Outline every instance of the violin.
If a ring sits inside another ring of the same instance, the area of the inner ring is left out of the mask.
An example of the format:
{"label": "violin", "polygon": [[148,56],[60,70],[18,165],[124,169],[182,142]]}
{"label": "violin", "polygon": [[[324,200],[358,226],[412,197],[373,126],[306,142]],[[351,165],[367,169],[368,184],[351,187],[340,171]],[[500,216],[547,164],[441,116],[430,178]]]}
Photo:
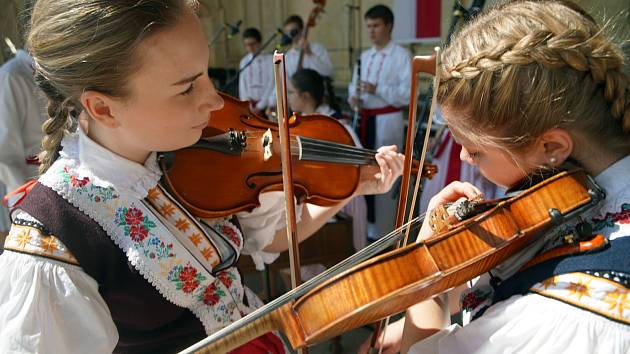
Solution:
{"label": "violin", "polygon": [[492,206],[484,205],[484,211],[455,224],[427,239],[372,258],[332,277],[328,272],[302,285],[237,322],[221,330],[186,350],[185,352],[224,353],[269,331],[278,330],[284,333],[294,349],[313,345],[358,327],[400,312],[412,305],[437,295],[488,271],[522,249],[551,228],[564,223],[591,208],[604,198],[604,192],[581,169],[560,173],[525,190],[516,196],[495,201]]}
{"label": "violin", "polygon": [[[213,113],[208,126],[203,130],[201,139],[193,146],[173,152],[162,153],[158,160],[163,172],[165,186],[184,207],[197,217],[210,218],[221,217],[259,206],[259,193],[282,190],[282,174],[278,128],[277,124],[253,113],[248,102],[239,100],[223,93],[219,93],[224,100],[224,108]],[[295,114],[290,118],[291,138],[291,148],[295,195],[297,200],[324,206],[336,204],[353,195],[359,183],[360,165],[377,164],[374,156],[377,151],[355,147],[351,136],[343,125],[334,118],[318,114],[301,115]],[[421,177],[431,178],[437,171],[436,165],[424,164]],[[416,172],[419,167],[419,162],[415,161],[414,165]]]}

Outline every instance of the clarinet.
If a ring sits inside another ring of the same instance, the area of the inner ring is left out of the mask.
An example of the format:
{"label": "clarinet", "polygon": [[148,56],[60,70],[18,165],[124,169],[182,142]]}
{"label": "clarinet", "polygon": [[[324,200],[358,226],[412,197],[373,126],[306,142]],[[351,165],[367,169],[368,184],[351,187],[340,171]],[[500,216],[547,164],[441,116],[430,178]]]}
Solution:
{"label": "clarinet", "polygon": [[354,108],[354,111],[352,123],[352,127],[355,131],[359,124],[360,117],[361,111],[361,61],[360,56],[357,60],[357,78],[355,86],[355,96],[357,99],[357,103]]}

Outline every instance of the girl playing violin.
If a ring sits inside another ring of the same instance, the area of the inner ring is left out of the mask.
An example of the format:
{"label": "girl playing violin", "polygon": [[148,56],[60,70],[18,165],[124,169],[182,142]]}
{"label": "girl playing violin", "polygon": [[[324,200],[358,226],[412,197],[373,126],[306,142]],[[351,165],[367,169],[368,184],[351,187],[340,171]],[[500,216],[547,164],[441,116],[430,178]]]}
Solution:
{"label": "girl playing violin", "polygon": [[[630,98],[628,94],[628,78],[623,72],[624,59],[619,49],[608,39],[592,17],[573,3],[561,1],[519,1],[498,6],[477,17],[457,34],[443,52],[438,97],[445,118],[456,140],[463,145],[461,159],[478,167],[483,175],[498,186],[513,187],[543,170],[556,170],[570,160],[585,169],[605,191],[606,197],[602,203],[573,222],[558,227],[477,280],[471,289],[456,291],[410,307],[405,318],[387,330],[383,344],[390,352],[402,349],[404,353],[627,353],[630,349],[629,253],[630,249]],[[521,266],[538,254],[562,244],[566,234],[577,234],[576,223],[592,228],[592,232],[605,235],[611,247],[596,253],[579,255],[543,263],[534,271],[517,272]],[[453,182],[432,198],[427,210],[463,197],[475,198],[480,191],[468,183]],[[449,324],[448,307],[456,312],[464,308],[472,317],[472,321],[464,327]],[[433,233],[425,222],[419,237],[428,238]]]}
{"label": "girl playing violin", "polygon": [[[36,79],[49,100],[49,120],[45,121],[41,173],[36,185],[13,212],[13,222],[0,262],[2,268],[0,295],[0,352],[102,353],[121,352],[173,352],[186,347],[247,314],[260,305],[260,300],[243,285],[235,264],[246,243],[250,252],[261,255],[273,245],[272,251],[282,251],[283,241],[269,238],[267,224],[281,225],[282,219],[267,220],[262,212],[257,215],[260,227],[243,232],[236,217],[200,221],[189,214],[159,184],[161,173],[157,165],[155,151],[172,151],[197,142],[212,113],[224,105],[207,76],[209,53],[202,26],[195,13],[197,2],[190,0],[89,1],[77,0],[39,0],[34,7],[27,43],[35,61]],[[381,193],[389,189],[401,171],[402,159],[391,147],[378,153],[379,172],[365,168],[358,193]],[[268,333],[235,351],[243,353],[282,353],[285,348],[277,336]],[[300,225],[307,235],[327,220],[340,206],[303,213]],[[69,132],[77,116],[88,125]]]}

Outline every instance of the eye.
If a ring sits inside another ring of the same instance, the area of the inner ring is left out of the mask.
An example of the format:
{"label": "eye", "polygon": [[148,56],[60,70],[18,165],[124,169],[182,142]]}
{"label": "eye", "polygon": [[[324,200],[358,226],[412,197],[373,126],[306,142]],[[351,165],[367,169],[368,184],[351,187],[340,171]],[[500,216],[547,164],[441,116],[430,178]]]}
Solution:
{"label": "eye", "polygon": [[480,157],[481,153],[477,151],[478,152],[468,152],[468,155],[471,160],[476,160]]}
{"label": "eye", "polygon": [[190,94],[194,89],[194,83],[191,83],[189,87],[184,91],[180,94],[185,96]]}

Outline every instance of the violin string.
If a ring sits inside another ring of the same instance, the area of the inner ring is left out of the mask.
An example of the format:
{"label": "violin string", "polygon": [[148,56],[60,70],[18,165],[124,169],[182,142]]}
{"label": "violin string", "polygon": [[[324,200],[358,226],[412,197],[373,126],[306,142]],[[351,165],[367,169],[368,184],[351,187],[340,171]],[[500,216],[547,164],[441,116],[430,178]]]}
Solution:
{"label": "violin string", "polygon": [[313,278],[256,310],[245,317],[233,323],[214,333],[203,340],[188,348],[189,350],[194,351],[199,350],[225,336],[243,327],[292,300],[305,294],[317,286],[323,281],[344,271],[377,254],[399,240],[404,234],[404,229],[409,226],[415,229],[422,225],[426,213],[423,213],[394,230],[363,249],[323,272]]}
{"label": "violin string", "polygon": [[[307,145],[325,147],[348,151],[353,151],[366,154],[374,155],[378,152],[376,150],[361,148],[355,146],[333,142],[322,140],[304,137],[299,137],[302,145]],[[262,138],[264,133],[247,131],[245,133],[246,137],[257,138]],[[298,136],[291,136],[290,138],[291,144],[298,144]]]}

